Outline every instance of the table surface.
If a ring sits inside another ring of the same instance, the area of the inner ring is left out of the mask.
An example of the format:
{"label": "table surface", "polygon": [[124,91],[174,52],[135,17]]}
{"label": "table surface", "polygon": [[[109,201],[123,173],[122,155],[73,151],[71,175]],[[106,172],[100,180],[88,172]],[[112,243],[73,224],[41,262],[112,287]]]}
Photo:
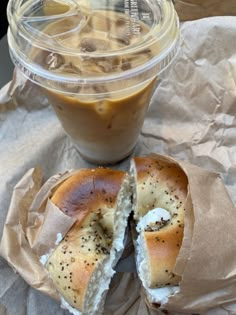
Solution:
{"label": "table surface", "polygon": [[7,40],[7,36],[5,35],[0,41],[0,54],[1,58],[0,59],[0,88],[1,88],[8,82],[12,79],[12,75],[14,67],[9,55],[8,45]]}

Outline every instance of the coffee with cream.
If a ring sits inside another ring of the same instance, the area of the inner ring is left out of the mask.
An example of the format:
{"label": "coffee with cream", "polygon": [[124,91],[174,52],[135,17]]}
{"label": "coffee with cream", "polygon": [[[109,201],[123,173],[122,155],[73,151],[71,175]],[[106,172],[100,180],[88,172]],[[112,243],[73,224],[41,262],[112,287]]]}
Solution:
{"label": "coffee with cream", "polygon": [[[99,164],[115,163],[126,157],[131,153],[137,142],[158,76],[171,62],[176,52],[178,40],[178,20],[171,1],[166,0],[162,2],[141,0],[115,0],[111,1],[79,0],[37,2],[33,4],[32,0],[28,0],[22,5],[21,12],[23,17],[21,21],[24,32],[21,42],[21,68],[31,81],[41,86],[42,93],[46,96],[53,107],[65,131],[81,155],[89,161]],[[9,35],[13,58],[19,58],[17,51],[14,47],[14,31]]]}

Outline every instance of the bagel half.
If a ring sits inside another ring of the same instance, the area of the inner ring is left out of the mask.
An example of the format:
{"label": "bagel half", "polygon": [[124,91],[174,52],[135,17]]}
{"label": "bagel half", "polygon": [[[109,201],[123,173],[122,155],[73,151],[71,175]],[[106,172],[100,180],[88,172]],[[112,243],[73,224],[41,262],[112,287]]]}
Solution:
{"label": "bagel half", "polygon": [[130,191],[129,177],[125,172],[102,168],[95,169],[84,169],[80,170],[62,183],[53,193],[51,200],[58,208],[66,214],[77,219],[75,223],[49,257],[45,265],[49,275],[54,283],[61,296],[62,306],[68,309],[74,314],[102,314],[106,293],[109,287],[110,280],[115,272],[114,268],[124,248],[124,239],[127,223],[127,219],[131,210]]}
{"label": "bagel half", "polygon": [[138,274],[142,282],[149,304],[155,304],[162,305],[168,301],[168,297],[177,291],[180,277],[174,273],[174,269],[176,261],[182,242],[184,226],[184,205],[187,197],[188,181],[186,176],[182,169],[174,162],[162,156],[154,155],[146,157],[134,157],[131,162],[130,172],[133,190],[133,202],[134,218],[136,226],[135,246],[136,250],[136,262]]}

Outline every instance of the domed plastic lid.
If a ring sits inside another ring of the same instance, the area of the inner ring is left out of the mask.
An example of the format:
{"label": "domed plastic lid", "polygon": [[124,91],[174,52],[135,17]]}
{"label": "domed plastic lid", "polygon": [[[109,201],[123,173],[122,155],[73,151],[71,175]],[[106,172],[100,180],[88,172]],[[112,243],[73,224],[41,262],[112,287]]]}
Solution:
{"label": "domed plastic lid", "polygon": [[170,62],[175,54],[179,36],[178,19],[171,0],[162,0],[59,0],[55,1],[29,0],[10,0],[8,7],[8,16],[10,27],[8,34],[9,44],[11,55],[14,61],[30,79],[39,82],[45,81],[78,82],[84,82],[104,80],[115,80],[120,77],[127,76],[133,76],[155,67],[155,75],[162,71]]}

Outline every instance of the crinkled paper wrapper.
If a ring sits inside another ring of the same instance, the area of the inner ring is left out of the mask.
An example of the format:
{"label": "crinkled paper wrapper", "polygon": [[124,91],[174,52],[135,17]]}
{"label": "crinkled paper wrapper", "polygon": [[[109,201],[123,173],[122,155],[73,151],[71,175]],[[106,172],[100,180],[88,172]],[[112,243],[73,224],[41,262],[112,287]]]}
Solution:
{"label": "crinkled paper wrapper", "polygon": [[[168,155],[180,161],[185,160],[197,166],[204,167],[204,171],[184,162],[180,162],[189,179],[189,202],[193,203],[193,211],[186,214],[184,242],[176,266],[176,272],[183,275],[179,294],[171,298],[168,307],[174,315],[177,308],[184,307],[180,313],[187,312],[220,315],[236,314],[236,239],[235,235],[236,171],[236,23],[236,17],[216,17],[192,22],[185,22],[182,26],[182,43],[178,54],[169,71],[155,91],[139,140],[133,155],[143,156],[152,152]],[[27,239],[25,237],[29,231],[26,227],[28,222],[35,222],[35,213],[30,205],[42,182],[53,184],[51,176],[55,174],[64,174],[69,169],[93,167],[79,156],[63,131],[47,100],[43,98],[40,90],[36,89],[16,71],[12,82],[0,91],[0,141],[1,145],[0,164],[0,237],[7,217],[7,224],[4,231],[11,231],[10,238],[4,238],[4,244],[11,243],[11,247],[4,251],[4,257],[13,257],[9,267],[5,259],[0,258],[0,314],[60,315],[69,313],[61,309],[57,300],[58,296],[39,262],[34,251],[30,253],[29,245],[42,252],[46,249],[35,244],[38,234],[36,228],[34,237]],[[132,256],[123,258],[118,266],[118,271],[111,285],[106,304],[106,314],[121,315],[125,314],[134,315],[158,314],[158,311],[148,309],[136,274],[133,260]],[[129,158],[113,167],[119,169],[128,170]],[[39,226],[43,221],[44,202],[37,222]],[[45,239],[49,241],[46,231],[39,244],[43,244]],[[62,233],[73,223],[68,220]],[[37,164],[41,166],[44,179],[37,168]],[[206,311],[206,308],[220,305],[213,310]],[[8,211],[10,204],[10,209],[15,208],[15,215]],[[25,209],[32,210],[27,218]],[[226,191],[220,178],[225,182]],[[20,265],[20,269],[16,271],[16,265]]]}

